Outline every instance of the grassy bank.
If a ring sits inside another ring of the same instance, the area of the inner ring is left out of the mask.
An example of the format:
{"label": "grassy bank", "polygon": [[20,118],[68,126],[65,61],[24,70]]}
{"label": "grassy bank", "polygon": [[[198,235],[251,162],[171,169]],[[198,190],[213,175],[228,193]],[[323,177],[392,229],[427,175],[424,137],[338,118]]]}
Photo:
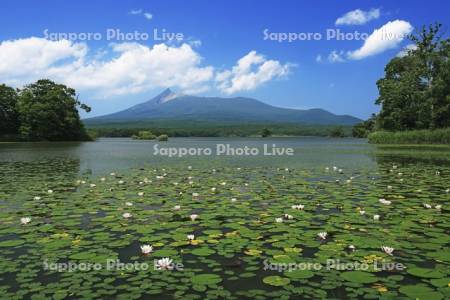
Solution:
{"label": "grassy bank", "polygon": [[450,144],[450,128],[444,128],[446,129],[426,130],[420,130],[408,131],[396,132],[378,131],[371,133],[368,137],[369,143],[378,144]]}

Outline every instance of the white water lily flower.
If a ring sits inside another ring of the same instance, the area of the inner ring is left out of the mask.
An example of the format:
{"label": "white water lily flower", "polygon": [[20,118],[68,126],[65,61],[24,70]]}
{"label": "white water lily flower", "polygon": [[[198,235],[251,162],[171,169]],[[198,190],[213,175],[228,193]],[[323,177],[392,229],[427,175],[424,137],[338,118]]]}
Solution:
{"label": "white water lily flower", "polygon": [[403,173],[400,172],[399,171],[398,176],[403,176]]}
{"label": "white water lily flower", "polygon": [[140,192],[139,191],[138,196],[144,196],[144,192]]}
{"label": "white water lily flower", "polygon": [[191,214],[190,217],[191,220],[194,221],[199,217],[197,214]]}
{"label": "white water lily flower", "polygon": [[173,268],[172,261],[173,260],[167,257],[165,258],[164,258],[157,260],[155,265],[156,269],[161,270],[172,270]]}
{"label": "white water lily flower", "polygon": [[392,169],[393,167],[393,169],[397,169],[398,166],[397,165],[393,165]]}
{"label": "white water lily flower", "polygon": [[293,218],[293,216],[288,214],[285,214],[284,217],[289,220],[292,220]]}
{"label": "white water lily flower", "polygon": [[91,189],[92,188],[96,187],[96,184],[90,184]]}
{"label": "white water lily flower", "polygon": [[41,200],[41,197],[37,196],[36,195],[33,199],[37,201]]}
{"label": "white water lily flower", "polygon": [[366,211],[364,210],[360,210],[359,213],[361,215],[365,215]]}
{"label": "white water lily flower", "polygon": [[329,167],[326,167],[325,170],[328,171],[330,170]]}
{"label": "white water lily flower", "polygon": [[125,182],[122,180],[120,180],[119,179],[118,184],[123,184]]}
{"label": "white water lily flower", "polygon": [[127,219],[127,218],[131,218],[132,217],[131,213],[124,213],[122,216]]}
{"label": "white water lily flower", "polygon": [[350,245],[348,246],[349,250],[352,250],[350,251],[354,252],[356,248],[355,247],[354,245]]}
{"label": "white water lily flower", "polygon": [[335,166],[333,166],[333,170],[336,171],[338,168]]}
{"label": "white water lily flower", "polygon": [[373,216],[373,218],[376,222],[377,221],[380,219],[380,215],[376,214]]}
{"label": "white water lily flower", "polygon": [[442,206],[443,205],[437,205],[436,204],[435,209],[440,210],[441,210]]}
{"label": "white water lily flower", "polygon": [[282,223],[283,221],[283,219],[281,218],[276,218],[275,221],[277,223]]}
{"label": "white water lily flower", "polygon": [[53,193],[53,190],[49,189],[47,192],[50,194]]}
{"label": "white water lily flower", "polygon": [[393,254],[394,248],[386,246],[382,246],[381,249],[383,251],[387,254],[391,256],[393,256]]}
{"label": "white water lily flower", "polygon": [[210,189],[212,190],[210,191],[215,192],[216,190],[216,188],[214,187]]}
{"label": "white water lily flower", "polygon": [[320,232],[316,235],[319,237],[324,240],[325,240],[328,234],[326,233],[328,232]]}
{"label": "white water lily flower", "polygon": [[116,176],[116,173],[113,172],[109,174],[112,176]]}
{"label": "white water lily flower", "polygon": [[381,198],[383,199],[379,199],[379,202],[382,204],[386,205],[390,205],[392,202],[388,200]]}
{"label": "white water lily flower", "polygon": [[140,245],[141,251],[144,255],[147,255],[153,251],[153,247],[150,245],[142,245],[141,247]]}
{"label": "white water lily flower", "polygon": [[133,203],[131,202],[126,202],[125,205],[128,206],[133,206]]}
{"label": "white water lily flower", "polygon": [[433,207],[429,204],[425,203],[423,205],[426,209],[430,209]]}
{"label": "white water lily flower", "polygon": [[436,175],[440,176],[439,175],[441,174],[440,171],[436,171]]}
{"label": "white water lily flower", "polygon": [[250,185],[248,183],[244,183],[244,187],[245,185],[246,187]]}
{"label": "white water lily flower", "polygon": [[172,208],[175,210],[180,210],[181,208],[181,206],[179,205],[177,205]]}
{"label": "white water lily flower", "polygon": [[192,197],[194,198],[198,198],[199,197],[199,193],[194,192],[193,194],[192,192]]}
{"label": "white water lily flower", "polygon": [[106,181],[106,179],[107,178],[103,177],[100,179],[102,182]]}
{"label": "white water lily flower", "polygon": [[188,170],[192,170],[192,166],[188,166]]}
{"label": "white water lily flower", "polygon": [[172,183],[176,186],[178,186],[178,182],[176,182]]}
{"label": "white water lily flower", "polygon": [[235,198],[231,198],[231,202],[236,202],[238,200]]}
{"label": "white water lily flower", "polygon": [[285,168],[285,171],[289,171],[289,168]]}
{"label": "white water lily flower", "polygon": [[225,184],[226,186],[226,182],[221,182],[220,184],[224,186]]}
{"label": "white water lily flower", "polygon": [[20,220],[21,224],[24,225],[25,225],[31,222],[31,218],[29,217],[22,217]]}
{"label": "white water lily flower", "polygon": [[157,180],[161,180],[165,177],[163,176],[161,176],[157,175],[156,178]]}
{"label": "white water lily flower", "polygon": [[345,181],[347,182],[345,183],[349,184],[353,181],[349,179]]}
{"label": "white water lily flower", "polygon": [[304,205],[298,204],[300,205],[292,205],[291,208],[294,209],[299,210],[303,210],[304,209]]}
{"label": "white water lily flower", "polygon": [[450,193],[450,189],[446,189],[445,193],[446,191],[446,193]]}
{"label": "white water lily flower", "polygon": [[87,182],[83,180],[82,179],[81,184],[85,184]]}
{"label": "white water lily flower", "polygon": [[340,169],[337,171],[342,174],[344,172],[342,171],[344,170]]}
{"label": "white water lily flower", "polygon": [[388,190],[392,190],[393,187],[389,185],[387,187]]}
{"label": "white water lily flower", "polygon": [[187,234],[187,239],[191,241],[195,239],[195,235],[193,234],[189,234],[188,236]]}

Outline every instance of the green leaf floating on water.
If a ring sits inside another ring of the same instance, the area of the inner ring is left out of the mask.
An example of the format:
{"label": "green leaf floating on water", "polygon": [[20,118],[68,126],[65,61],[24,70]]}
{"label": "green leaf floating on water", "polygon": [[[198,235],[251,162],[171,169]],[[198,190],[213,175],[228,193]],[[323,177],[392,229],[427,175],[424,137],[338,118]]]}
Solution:
{"label": "green leaf floating on water", "polygon": [[341,277],[348,281],[356,283],[372,283],[378,281],[378,278],[374,275],[372,273],[360,271],[350,271],[341,274]]}
{"label": "green leaf floating on water", "polygon": [[200,256],[208,256],[215,253],[215,251],[211,249],[204,247],[203,248],[199,248],[195,249],[191,252],[193,255]]}
{"label": "green leaf floating on water", "polygon": [[308,270],[304,270],[298,269],[299,270],[294,270],[289,272],[285,272],[284,275],[291,278],[292,279],[305,279],[310,278],[314,276],[314,274],[312,271]]}
{"label": "green leaf floating on water", "polygon": [[206,285],[213,285],[218,283],[222,281],[222,279],[219,275],[213,274],[199,274],[201,275],[196,275],[191,278],[191,282],[195,285],[201,285],[199,286]]}
{"label": "green leaf floating on water", "polygon": [[0,247],[13,247],[18,246],[24,244],[25,241],[23,240],[7,240],[5,241],[1,241],[0,243]]}
{"label": "green leaf floating on water", "polygon": [[282,286],[286,285],[290,283],[290,279],[283,277],[281,277],[276,275],[274,276],[269,276],[264,278],[263,281],[266,284],[274,286]]}
{"label": "green leaf floating on water", "polygon": [[443,295],[441,293],[437,292],[430,288],[422,285],[411,285],[407,286],[404,286],[399,289],[400,292],[404,294],[413,299],[424,300],[438,300],[443,299]]}
{"label": "green leaf floating on water", "polygon": [[441,278],[445,276],[444,274],[437,270],[425,268],[421,268],[418,267],[414,268],[408,268],[407,271],[408,273],[417,277],[426,278]]}

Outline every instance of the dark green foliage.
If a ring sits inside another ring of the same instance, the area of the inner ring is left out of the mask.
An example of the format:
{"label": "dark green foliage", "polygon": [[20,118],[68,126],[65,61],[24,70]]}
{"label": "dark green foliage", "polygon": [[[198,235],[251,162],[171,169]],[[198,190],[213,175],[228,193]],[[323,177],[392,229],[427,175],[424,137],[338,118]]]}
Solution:
{"label": "dark green foliage", "polygon": [[264,128],[262,131],[261,135],[263,138],[268,137],[272,135],[272,133],[268,128]]}
{"label": "dark green foliage", "polygon": [[17,104],[18,96],[16,90],[1,83],[0,88],[0,135],[13,134],[17,134],[19,127],[19,121],[17,109]]}
{"label": "dark green foliage", "polygon": [[[122,123],[104,123],[96,125],[90,125],[87,123],[88,128],[97,132],[98,136],[105,137],[130,137],[138,134],[139,131],[145,130],[149,130],[157,136],[165,133],[171,137],[236,137],[261,136],[261,132],[265,128],[271,131],[272,135],[281,136],[329,136],[329,133],[333,126],[325,125],[288,124],[234,123],[223,123],[197,122],[186,120],[182,121],[156,120],[154,121],[146,121]],[[351,135],[351,126],[342,126],[346,137]]]}
{"label": "dark green foliage", "polygon": [[380,96],[375,103],[383,106],[377,118],[377,128],[382,130],[395,131],[442,128],[450,126],[450,39],[442,40],[440,34],[441,25],[437,24],[427,28],[423,27],[419,34],[410,37],[417,49],[408,51],[406,56],[393,58],[385,67],[385,77],[377,81]]}
{"label": "dark green foliage", "polygon": [[87,135],[78,113],[77,106],[81,106],[86,110],[90,110],[87,106],[82,104],[77,100],[75,90],[64,85],[55,83],[49,80],[38,80],[37,82],[29,85],[20,91],[19,95],[18,108],[20,123],[19,133],[25,138],[29,140],[48,140],[52,141],[65,140],[79,140],[88,139]]}
{"label": "dark green foliage", "polygon": [[367,138],[368,134],[373,131],[374,127],[375,127],[376,115],[373,114],[369,119],[360,123],[356,125],[352,128],[352,136],[358,138]]}
{"label": "dark green foliage", "polygon": [[330,136],[333,137],[345,137],[345,134],[343,128],[340,126],[339,126],[332,128],[330,131]]}

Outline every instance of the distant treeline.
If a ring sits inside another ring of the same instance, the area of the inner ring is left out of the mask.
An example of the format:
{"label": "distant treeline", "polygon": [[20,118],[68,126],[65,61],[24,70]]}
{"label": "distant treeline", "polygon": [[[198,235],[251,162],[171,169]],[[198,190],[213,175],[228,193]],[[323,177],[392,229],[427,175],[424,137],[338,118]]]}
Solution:
{"label": "distant treeline", "polygon": [[157,136],[165,134],[171,137],[230,137],[235,136],[239,137],[258,136],[327,136],[341,137],[351,136],[352,126],[312,125],[282,124],[237,124],[219,125],[211,123],[182,122],[178,121],[171,122],[165,121],[158,124],[153,122],[146,123],[141,121],[138,128],[135,123],[127,124],[121,124],[115,123],[109,124],[87,125],[89,132],[93,132],[100,137],[131,137],[138,134],[141,131],[150,131]]}

